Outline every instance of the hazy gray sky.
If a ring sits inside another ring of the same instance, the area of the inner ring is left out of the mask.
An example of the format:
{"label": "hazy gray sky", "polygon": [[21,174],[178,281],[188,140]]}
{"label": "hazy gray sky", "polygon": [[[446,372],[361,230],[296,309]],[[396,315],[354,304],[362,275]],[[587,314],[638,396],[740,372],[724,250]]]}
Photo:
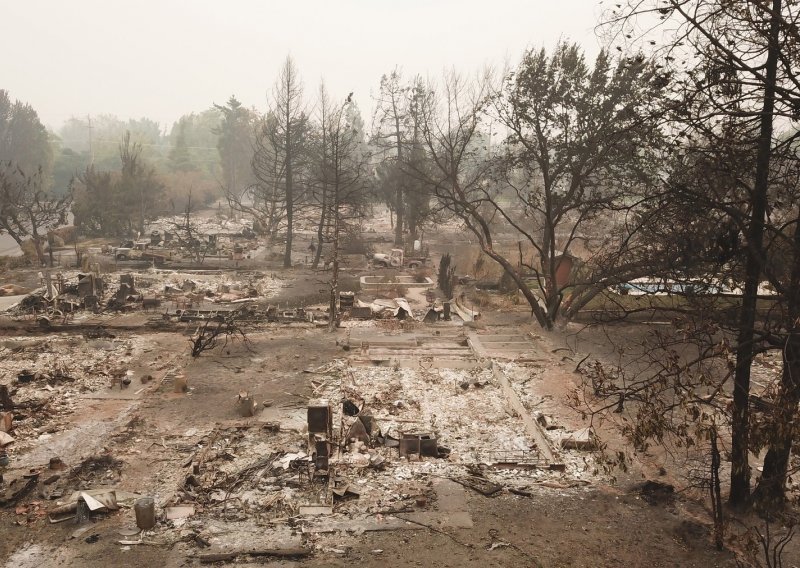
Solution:
{"label": "hazy gray sky", "polygon": [[135,0],[5,0],[0,21],[0,49],[4,55],[0,85],[15,98],[31,103],[45,124],[57,128],[70,116],[109,113],[124,119],[147,116],[169,127],[181,114],[200,111],[235,94],[245,105],[265,109],[266,96],[287,53],[292,55],[304,79],[307,94],[311,96],[323,77],[333,97],[344,97],[351,91],[366,117],[372,106],[369,93],[376,90],[381,75],[399,64],[406,74],[439,74],[445,66],[471,72],[487,64],[501,65],[507,58],[515,62],[526,47],[551,46],[560,38],[578,41],[593,55],[599,48],[593,29],[600,12],[600,0],[301,0],[281,2],[262,0]]}

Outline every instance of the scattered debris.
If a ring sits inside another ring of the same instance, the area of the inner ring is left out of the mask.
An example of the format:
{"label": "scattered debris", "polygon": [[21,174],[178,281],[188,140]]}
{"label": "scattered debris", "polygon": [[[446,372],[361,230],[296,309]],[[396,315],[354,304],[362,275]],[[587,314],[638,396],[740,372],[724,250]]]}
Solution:
{"label": "scattered debris", "polygon": [[484,478],[473,476],[466,476],[461,478],[455,477],[450,477],[451,480],[459,484],[474,490],[483,495],[489,497],[498,494],[503,488],[503,486],[493,483]]}
{"label": "scattered debris", "polygon": [[15,482],[20,480],[17,480],[11,482],[5,496],[0,496],[0,507],[8,507],[14,505],[31,493],[38,483],[38,475],[35,475],[28,478],[22,486],[14,489]]}
{"label": "scattered debris", "polygon": [[228,562],[236,560],[240,556],[268,557],[285,558],[304,558],[311,555],[311,550],[303,548],[291,548],[281,549],[278,548],[274,549],[248,549],[231,552],[208,553],[200,555],[194,556],[200,563],[207,564],[222,562]]}

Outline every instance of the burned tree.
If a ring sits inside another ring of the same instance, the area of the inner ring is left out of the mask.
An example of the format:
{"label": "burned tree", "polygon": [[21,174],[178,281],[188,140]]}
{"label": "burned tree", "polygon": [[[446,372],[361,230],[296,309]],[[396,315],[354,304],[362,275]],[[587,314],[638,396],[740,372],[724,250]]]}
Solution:
{"label": "burned tree", "polygon": [[[786,464],[800,387],[792,377],[800,376],[800,369],[794,369],[797,332],[793,318],[796,282],[789,269],[776,281],[767,264],[770,242],[793,243],[797,217],[791,211],[794,201],[773,200],[769,188],[779,177],[773,176],[775,151],[792,141],[774,134],[776,118],[795,122],[800,84],[797,78],[797,56],[793,47],[798,39],[796,4],[782,0],[734,3],[717,0],[654,0],[622,3],[607,16],[616,39],[624,43],[636,42],[653,50],[663,68],[674,75],[682,91],[678,96],[686,112],[676,118],[687,141],[698,132],[704,133],[729,120],[745,121],[754,133],[747,140],[753,157],[747,182],[730,188],[737,196],[734,207],[728,202],[705,202],[728,216],[742,238],[742,271],[737,280],[743,290],[734,332],[735,372],[733,393],[730,503],[741,507],[751,502],[749,452],[754,449],[750,437],[750,372],[754,356],[774,340],[786,353],[777,413],[771,431],[764,471],[754,497],[761,506],[772,508],[784,501]],[[759,288],[765,276],[776,289],[785,311],[779,335],[764,331],[757,312]],[[739,164],[729,163],[734,170]]]}
{"label": "burned tree", "polygon": [[128,223],[130,232],[135,228],[140,234],[144,233],[145,222],[153,218],[164,193],[164,185],[157,179],[155,169],[147,164],[142,157],[142,145],[131,141],[131,134],[128,130],[124,135],[119,147],[120,160],[122,165],[117,185],[116,193],[120,203],[114,203],[115,206],[122,205],[129,215]]}
{"label": "burned tree", "polygon": [[195,262],[203,263],[206,256],[215,246],[213,245],[216,235],[206,235],[192,219],[194,211],[192,200],[192,191],[190,188],[187,198],[187,203],[180,221],[175,221],[171,222],[171,232],[175,234],[175,239],[179,247],[187,251]]}
{"label": "burned tree", "polygon": [[[753,142],[759,131],[746,121],[731,121],[704,134],[693,132],[693,148],[684,142],[673,159],[662,198],[651,205],[659,211],[658,221],[649,225],[643,235],[653,243],[651,254],[667,262],[662,269],[669,296],[628,298],[637,302],[620,302],[619,315],[623,317],[642,306],[673,323],[670,328],[654,329],[641,344],[619,343],[620,353],[638,351],[640,359],[629,356],[625,364],[588,371],[581,412],[617,422],[636,449],[655,443],[672,449],[703,447],[712,429],[721,432],[722,445],[728,443],[728,427],[733,428],[741,418],[737,415],[735,383],[738,377],[737,352],[744,277],[747,267],[745,232],[751,211],[749,206],[756,153]],[[773,209],[765,226],[764,280],[759,284],[773,293],[759,298],[760,306],[754,329],[753,355],[775,351],[783,353],[783,375],[790,373],[791,343],[798,308],[786,291],[795,288],[798,214],[795,205],[787,210]],[[746,436],[748,452],[757,454],[791,426],[793,418],[781,411],[786,401],[785,378],[756,396],[748,392]],[[796,203],[800,169],[794,150],[789,145],[772,155],[770,199],[773,203]],[[783,503],[789,454],[787,449],[785,462],[765,464],[764,471],[776,471],[778,478],[761,477],[756,493],[769,485],[781,498],[756,502],[765,509],[774,509]],[[734,476],[749,465],[726,450]]]}
{"label": "burned tree", "polygon": [[452,299],[455,280],[455,276],[456,268],[449,253],[445,253],[440,260],[437,281],[439,288],[447,299]]}
{"label": "burned tree", "polygon": [[44,181],[41,169],[31,175],[27,175],[18,167],[11,163],[0,164],[0,230],[4,231],[20,245],[28,238],[34,245],[39,265],[45,263],[44,245],[47,240],[47,232],[65,224],[72,200],[71,192],[61,196],[54,196],[44,189]]}
{"label": "burned tree", "polygon": [[[526,298],[540,326],[549,330],[560,315],[570,317],[608,286],[650,270],[651,258],[643,254],[634,236],[646,220],[634,218],[633,210],[644,200],[654,175],[659,137],[657,105],[667,79],[643,59],[614,61],[603,51],[590,70],[577,47],[561,44],[550,57],[544,52],[527,52],[517,70],[505,76],[501,88],[492,87],[488,77],[473,85],[452,72],[446,76],[438,94],[431,85],[421,103],[421,135],[434,170],[426,176],[440,206],[456,217],[476,236],[483,252],[499,264]],[[578,281],[560,281],[557,275],[561,262],[578,248],[583,252]],[[497,153],[490,153],[491,138],[483,124],[490,119],[502,121],[510,134]],[[513,250],[505,251],[497,244],[501,226],[509,229],[505,239],[514,241]]]}
{"label": "burned tree", "polygon": [[249,349],[250,341],[246,334],[236,320],[239,315],[239,311],[234,311],[223,318],[217,319],[209,319],[199,326],[194,335],[190,338],[191,348],[191,357],[196,358],[206,351],[210,351],[221,345],[223,349],[232,341],[241,340],[245,346]]}
{"label": "burned tree", "polygon": [[243,191],[237,193],[227,192],[227,198],[232,208],[252,216],[255,227],[272,241],[276,240],[279,229],[284,225],[286,218],[286,203],[283,183],[286,163],[275,144],[277,124],[275,116],[271,113],[261,119],[256,128],[251,165],[255,181]]}
{"label": "burned tree", "polygon": [[297,70],[291,57],[287,57],[275,82],[267,111],[255,128],[251,165],[255,182],[240,190],[227,192],[227,198],[232,208],[253,216],[256,228],[274,240],[282,227],[286,229],[286,237],[283,259],[284,267],[290,267],[292,263],[291,252],[296,218],[306,200],[305,183],[307,153],[306,140],[309,125],[303,99],[303,87]]}
{"label": "burned tree", "polygon": [[407,83],[403,83],[402,72],[396,68],[390,73],[382,76],[373,119],[371,142],[377,149],[377,155],[380,159],[376,166],[376,178],[377,192],[387,204],[394,215],[394,233],[395,245],[404,246],[404,234],[407,230],[412,239],[416,239],[419,228],[431,215],[430,200],[431,194],[423,178],[413,172],[424,169],[426,156],[422,148],[420,121],[421,101],[425,93],[425,85],[418,76]]}
{"label": "burned tree", "polygon": [[158,214],[163,201],[165,188],[159,179],[154,168],[145,161],[142,155],[142,145],[132,141],[130,132],[125,132],[118,147],[121,169],[117,172],[100,171],[92,165],[87,166],[85,170],[74,178],[72,183],[75,197],[72,209],[77,227],[86,234],[110,236],[121,236],[144,232],[144,224]]}
{"label": "burned tree", "polygon": [[313,253],[312,265],[314,269],[318,268],[323,252],[323,244],[328,238],[331,227],[331,213],[330,209],[332,193],[330,175],[331,141],[328,125],[331,119],[332,105],[324,83],[321,83],[319,88],[318,113],[319,127],[314,129],[311,143],[312,161],[310,180],[310,192],[311,200],[318,211],[316,235],[317,246]]}
{"label": "burned tree", "polygon": [[331,331],[337,326],[338,314],[339,274],[341,240],[349,225],[362,219],[366,205],[368,155],[364,140],[363,122],[351,94],[341,105],[332,104],[322,89],[320,104],[320,123],[318,127],[317,173],[319,186],[324,189],[324,199],[320,201],[321,213],[326,218],[329,229],[324,238],[332,247],[329,313]]}
{"label": "burned tree", "polygon": [[302,101],[303,89],[298,72],[291,57],[287,57],[275,86],[271,111],[275,118],[275,134],[272,140],[275,149],[281,156],[285,211],[286,241],[284,255],[284,267],[291,267],[291,250],[293,239],[295,207],[301,196],[298,191],[300,167],[304,152],[301,135],[307,123],[307,118]]}
{"label": "burned tree", "polygon": [[[519,263],[535,281],[543,308],[540,317],[547,328],[561,315],[569,319],[604,289],[649,270],[635,237],[643,223],[634,216],[654,183],[661,136],[659,127],[662,95],[668,79],[641,56],[615,60],[606,52],[601,52],[591,68],[576,45],[561,44],[549,55],[543,50],[526,52],[519,66],[505,77],[502,87],[493,93],[491,112],[510,133],[494,157],[496,177],[502,189],[495,195],[483,192],[487,211],[512,225],[514,238],[521,242]],[[579,254],[579,266],[573,266],[571,279],[559,281],[558,274],[561,263]],[[511,206],[503,205],[503,196],[511,197]],[[532,251],[529,260],[524,251]]]}
{"label": "burned tree", "polygon": [[403,245],[403,227],[405,220],[404,185],[403,180],[399,179],[397,165],[402,162],[405,140],[403,130],[407,116],[405,110],[405,100],[407,89],[401,82],[401,72],[396,68],[388,75],[382,75],[376,107],[373,142],[380,147],[390,150],[394,155],[394,160],[389,162],[386,167],[392,167],[395,174],[391,189],[391,196],[387,201],[395,216],[395,245]]}

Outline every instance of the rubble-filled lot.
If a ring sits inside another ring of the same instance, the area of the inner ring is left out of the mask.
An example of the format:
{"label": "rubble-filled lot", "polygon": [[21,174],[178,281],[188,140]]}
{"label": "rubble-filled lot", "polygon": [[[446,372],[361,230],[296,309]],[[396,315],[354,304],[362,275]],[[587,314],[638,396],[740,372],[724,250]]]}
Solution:
{"label": "rubble-filled lot", "polygon": [[[154,352],[154,347],[149,341],[136,338],[116,338],[104,332],[104,337],[49,335],[38,337],[8,337],[0,341],[0,366],[4,379],[0,383],[8,388],[13,404],[14,433],[16,437],[15,452],[22,452],[49,438],[65,425],[82,400],[90,395],[128,388],[135,391],[153,379],[147,371],[156,372],[164,355]],[[150,362],[141,367],[148,358]]]}
{"label": "rubble-filled lot", "polygon": [[[440,498],[441,483],[448,482],[460,491],[489,496],[514,491],[525,496],[540,486],[565,488],[581,484],[570,470],[550,471],[546,463],[494,466],[497,454],[538,456],[535,443],[527,436],[518,416],[509,411],[491,368],[455,369],[415,368],[352,366],[344,358],[323,363],[294,358],[290,364],[277,354],[273,363],[268,351],[252,352],[239,344],[237,353],[209,358],[202,367],[222,363],[223,374],[240,373],[247,384],[265,370],[291,367],[301,374],[302,392],[290,391],[296,402],[258,399],[253,418],[237,411],[233,384],[228,391],[229,420],[206,429],[159,426],[155,415],[143,420],[138,414],[118,426],[83,462],[68,461],[69,472],[62,476],[46,467],[41,479],[54,479],[41,494],[49,501],[20,512],[33,524],[48,511],[69,505],[74,491],[110,489],[118,493],[119,510],[89,515],[121,527],[131,525],[131,495],[156,497],[161,522],[138,538],[155,545],[178,546],[189,556],[205,549],[231,552],[241,537],[262,527],[284,536],[279,546],[302,545],[320,551],[330,547],[331,534],[417,527],[413,522],[439,522],[443,527],[473,523],[465,504],[454,514]],[[133,393],[164,398],[162,405],[203,396],[214,380],[178,354],[169,355],[136,335],[91,338],[50,334],[35,339],[9,338],[2,344],[7,374],[33,374],[34,380],[13,389],[16,403],[40,409],[37,416],[16,423],[13,459],[19,460],[57,431],[68,428],[83,396]],[[315,464],[316,452],[306,419],[307,407],[320,398],[328,402],[332,426],[330,459],[323,472]],[[401,451],[400,440],[410,434],[433,439],[435,454]],[[138,482],[123,472],[144,458],[155,461],[157,471],[148,483]],[[175,375],[190,376],[189,392],[170,392]],[[370,432],[353,430],[366,416],[370,419]],[[294,337],[306,337],[302,328],[289,328]],[[259,332],[256,345],[263,345],[267,332]],[[230,535],[230,526],[239,526],[235,538]]]}
{"label": "rubble-filled lot", "polygon": [[[89,315],[160,309],[198,308],[214,304],[235,305],[244,302],[263,302],[268,301],[289,285],[276,275],[258,271],[245,271],[238,273],[218,271],[197,271],[185,272],[152,268],[148,271],[98,275],[72,271],[66,271],[42,277],[40,288],[11,307],[10,313],[23,317],[33,315],[46,316],[54,322]],[[48,278],[51,283],[49,287],[45,285]]]}
{"label": "rubble-filled lot", "polygon": [[[553,378],[565,375],[556,356],[516,362],[469,361],[471,368],[437,367],[434,352],[453,352],[456,363],[470,349],[457,321],[430,331],[420,321],[354,321],[335,333],[290,319],[247,327],[250,344],[233,343],[192,360],[186,335],[196,329],[194,323],[155,335],[143,330],[117,332],[80,325],[75,331],[8,337],[0,345],[5,373],[17,402],[43,410],[15,423],[3,499],[7,500],[0,521],[7,530],[0,551],[16,565],[90,566],[152,564],[170,566],[273,560],[284,566],[290,559],[308,566],[381,565],[482,566],[565,565],[573,562],[569,542],[595,551],[599,565],[639,562],[638,547],[624,535],[635,529],[657,540],[677,566],[699,559],[706,565],[726,565],[730,557],[709,553],[703,524],[682,530],[677,507],[644,509],[637,490],[609,494],[608,479],[592,451],[560,447],[576,428],[552,388]],[[251,282],[246,276],[145,271],[135,275],[143,292],[171,288],[209,298],[259,285],[259,295],[277,293],[287,281],[266,273]],[[412,348],[400,343],[404,365],[371,361],[351,339],[353,333],[370,340],[382,335],[419,337]],[[528,416],[536,418],[558,458],[545,460],[529,426],[512,405],[497,373],[503,373]],[[133,504],[142,497],[154,498],[155,525],[139,532]],[[329,405],[331,432],[309,432],[308,408]],[[317,463],[320,439],[331,443],[329,459],[323,466]],[[112,493],[116,502],[85,513],[84,507]],[[615,539],[616,552],[597,548],[597,538]],[[254,400],[252,416],[242,410],[241,398]],[[19,384],[15,377],[24,372],[35,376],[30,383]],[[179,377],[188,378],[188,387],[176,389]]]}
{"label": "rubble-filled lot", "polygon": [[223,272],[185,272],[154,269],[143,273],[132,272],[136,286],[144,291],[151,291],[157,294],[177,294],[190,293],[201,296],[209,301],[225,302],[237,300],[244,297],[268,299],[282,289],[284,283],[278,277],[261,272],[246,272],[234,274]]}

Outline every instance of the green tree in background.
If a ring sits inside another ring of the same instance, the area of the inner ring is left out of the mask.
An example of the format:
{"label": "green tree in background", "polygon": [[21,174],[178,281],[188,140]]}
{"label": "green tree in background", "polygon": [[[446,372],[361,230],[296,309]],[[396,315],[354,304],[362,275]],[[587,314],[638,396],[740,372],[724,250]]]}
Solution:
{"label": "green tree in background", "polygon": [[148,118],[122,120],[113,115],[107,114],[82,118],[74,117],[68,120],[58,132],[62,148],[69,148],[79,153],[88,152],[89,160],[85,165],[92,164],[97,168],[103,170],[116,170],[121,167],[120,156],[118,148],[119,142],[129,131],[133,143],[138,144],[142,151],[143,158],[160,169],[166,160],[169,146],[167,141],[161,132],[161,128],[157,122]]}
{"label": "green tree in background", "polygon": [[169,169],[173,172],[186,172],[196,170],[196,165],[191,159],[186,137],[187,121],[183,116],[176,125],[177,132],[174,138],[174,144],[170,150],[169,154],[168,165]]}
{"label": "green tree in background", "polygon": [[12,102],[8,92],[0,89],[0,162],[11,163],[14,169],[18,168],[30,176],[41,169],[42,183],[48,187],[53,165],[53,154],[47,130],[40,121],[37,113],[29,104],[18,101]]}
{"label": "green tree in background", "polygon": [[137,231],[142,233],[147,222],[162,212],[164,208],[165,187],[158,177],[154,168],[143,159],[141,145],[132,141],[131,133],[126,133],[118,147],[121,169],[116,172],[101,171],[95,165],[89,165],[77,179],[74,187],[75,199],[73,210],[76,225],[85,234],[115,236],[131,235]]}
{"label": "green tree in background", "polygon": [[217,145],[219,140],[218,130],[222,120],[222,113],[217,109],[213,107],[199,113],[184,114],[173,126],[167,138],[167,145],[172,149],[182,144],[178,139],[182,137],[185,142],[188,158],[191,165],[191,171],[196,171],[202,174],[202,178],[210,182],[218,183],[222,176],[221,159]]}
{"label": "green tree in background", "polygon": [[140,144],[132,142],[130,133],[126,132],[119,147],[120,159],[122,163],[121,176],[119,183],[119,190],[120,196],[129,214],[129,230],[136,228],[139,233],[143,233],[146,221],[154,217],[158,212],[157,210],[164,193],[164,186],[157,180],[155,169],[147,164],[142,156],[142,148]]}
{"label": "green tree in background", "polygon": [[214,105],[215,109],[222,114],[219,126],[211,131],[218,136],[217,146],[221,162],[223,177],[222,182],[226,191],[235,193],[240,190],[249,186],[253,180],[250,162],[253,154],[251,141],[252,135],[254,115],[237,100],[235,96],[231,96],[225,105]]}

